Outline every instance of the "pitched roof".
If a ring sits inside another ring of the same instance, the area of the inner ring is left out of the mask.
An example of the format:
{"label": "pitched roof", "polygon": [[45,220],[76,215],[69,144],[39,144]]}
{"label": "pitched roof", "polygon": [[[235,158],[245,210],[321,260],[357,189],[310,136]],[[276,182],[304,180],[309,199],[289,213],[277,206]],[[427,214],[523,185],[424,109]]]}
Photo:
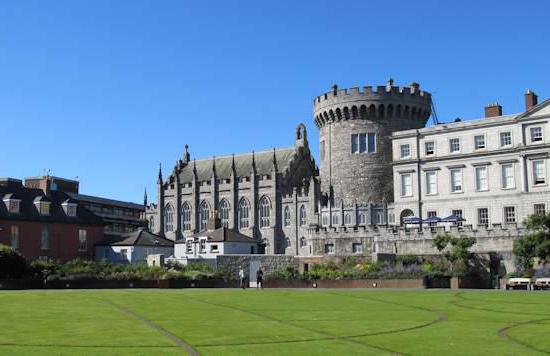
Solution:
{"label": "pitched roof", "polygon": [[140,228],[135,231],[130,233],[123,234],[117,237],[111,237],[104,240],[95,245],[102,246],[141,246],[164,247],[173,247],[174,242],[158,235],[154,234],[143,228]]}
{"label": "pitched roof", "polygon": [[[82,206],[77,207],[76,217],[67,216],[62,206],[62,202],[66,201],[69,197],[66,193],[59,191],[51,191],[47,197],[41,189],[29,188],[22,186],[0,186],[0,196],[4,199],[12,198],[21,200],[19,213],[10,213],[7,208],[5,203],[0,200],[0,219],[15,220],[68,223],[100,225],[104,224],[102,218],[94,214],[94,213]],[[35,201],[51,201],[50,211],[50,215],[41,215],[34,204]]]}
{"label": "pitched roof", "polygon": [[257,241],[245,235],[240,233],[236,230],[223,227],[213,230],[204,231],[193,235],[189,237],[179,239],[174,243],[185,243],[187,238],[194,238],[207,237],[210,242],[236,242],[257,243]]}
{"label": "pitched roof", "polygon": [[[249,177],[252,170],[252,158],[254,154],[257,175],[268,175],[272,173],[274,150],[268,150],[259,152],[238,154],[234,156],[236,175],[238,177]],[[214,158],[191,161],[180,169],[179,174],[180,183],[187,183],[192,182],[193,176],[193,170],[196,165],[197,177],[199,181],[211,179],[213,172],[213,164]],[[275,150],[275,154],[278,172],[282,172],[289,168],[296,153],[295,148],[281,148]],[[215,157],[215,167],[217,177],[222,179],[231,177],[233,156],[229,156]]]}

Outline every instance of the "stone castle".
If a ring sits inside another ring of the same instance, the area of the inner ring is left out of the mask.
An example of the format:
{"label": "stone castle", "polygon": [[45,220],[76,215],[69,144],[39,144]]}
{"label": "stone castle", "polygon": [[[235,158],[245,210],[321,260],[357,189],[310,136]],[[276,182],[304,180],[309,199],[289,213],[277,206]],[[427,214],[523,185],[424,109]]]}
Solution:
{"label": "stone castle", "polygon": [[[170,175],[164,179],[159,169],[158,184],[158,203],[147,206],[146,217],[152,231],[173,240],[190,236],[207,228],[209,217],[218,215],[223,226],[236,230],[256,240],[259,254],[283,254],[296,256],[367,255],[374,253],[415,254],[430,254],[435,252],[431,244],[436,233],[445,227],[435,227],[422,232],[422,227],[403,229],[402,218],[394,209],[395,195],[399,189],[394,171],[395,151],[391,141],[397,132],[423,129],[432,113],[432,99],[430,93],[421,90],[419,84],[413,83],[408,87],[396,87],[391,79],[386,86],[340,89],[335,85],[332,90],[314,98],[313,117],[319,132],[319,169],[309,148],[307,131],[304,124],[298,124],[293,147],[204,159],[191,159],[187,146],[182,158],[176,163]],[[451,227],[472,235],[489,237],[477,244],[476,251],[489,253],[496,251],[510,257],[513,239],[523,233],[519,226],[513,231],[505,229],[487,231],[470,227],[463,229],[460,225]]]}

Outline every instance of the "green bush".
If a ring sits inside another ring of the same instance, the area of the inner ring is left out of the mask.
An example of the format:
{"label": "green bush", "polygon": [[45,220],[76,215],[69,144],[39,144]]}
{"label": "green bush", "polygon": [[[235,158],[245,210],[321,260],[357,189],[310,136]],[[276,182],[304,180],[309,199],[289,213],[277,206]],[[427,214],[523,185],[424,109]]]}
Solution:
{"label": "green bush", "polygon": [[19,253],[7,246],[0,244],[0,278],[20,278],[24,276],[27,272],[28,267],[25,259]]}

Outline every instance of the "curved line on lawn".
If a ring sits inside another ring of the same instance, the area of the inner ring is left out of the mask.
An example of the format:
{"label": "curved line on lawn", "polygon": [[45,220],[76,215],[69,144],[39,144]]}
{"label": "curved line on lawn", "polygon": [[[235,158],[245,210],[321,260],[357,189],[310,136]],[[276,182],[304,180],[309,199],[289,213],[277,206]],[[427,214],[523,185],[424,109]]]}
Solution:
{"label": "curved line on lawn", "polygon": [[202,303],[208,305],[229,309],[239,311],[263,319],[279,323],[286,326],[290,326],[310,332],[325,336],[329,340],[342,340],[347,341],[351,343],[369,348],[380,351],[382,351],[398,355],[404,355],[406,354],[397,351],[374,345],[369,344],[361,341],[343,337],[341,337],[321,331],[290,323],[259,313],[255,312],[245,309],[234,306],[227,305],[209,302],[189,297],[187,294],[185,297],[196,302]]}
{"label": "curved line on lawn", "polygon": [[144,323],[146,326],[159,332],[164,336],[173,341],[177,345],[184,350],[190,355],[195,356],[200,354],[195,350],[192,345],[189,344],[179,337],[165,329],[161,326],[157,324],[143,316],[129,309],[116,304],[110,301],[106,300],[102,300],[102,302],[111,306],[115,309],[127,315],[137,319]]}
{"label": "curved line on lawn", "polygon": [[510,336],[507,332],[513,329],[518,328],[525,325],[536,324],[542,321],[546,321],[550,320],[550,318],[546,318],[542,319],[538,319],[515,323],[509,326],[502,328],[498,330],[498,334],[501,338],[510,343],[535,351],[547,354],[550,354],[550,352],[547,350],[540,349],[530,344]]}
{"label": "curved line on lawn", "polygon": [[8,343],[0,343],[0,348],[3,347],[34,347],[47,348],[51,347],[62,348],[122,348],[120,349],[127,348],[178,348],[180,347],[177,345],[127,345],[121,346],[120,344],[114,345],[81,345],[59,344],[30,344]]}
{"label": "curved line on lawn", "polygon": [[521,312],[522,313],[516,312],[509,311],[496,309],[486,308],[474,306],[470,306],[459,304],[461,303],[470,301],[472,299],[467,299],[462,296],[463,292],[459,292],[453,295],[461,301],[451,300],[448,303],[460,308],[470,310],[479,310],[497,313],[511,314],[516,315],[520,314],[522,315],[545,316],[550,314],[542,313],[537,313]]}
{"label": "curved line on lawn", "polygon": [[[413,330],[421,329],[438,323],[446,320],[446,316],[442,314],[436,319],[430,321],[426,323],[405,328],[401,329],[389,330],[369,333],[352,335],[328,337],[290,340],[271,341],[261,342],[236,343],[218,344],[204,344],[196,345],[197,348],[202,347],[240,346],[253,345],[262,345],[277,344],[292,343],[309,342],[348,339],[363,337],[378,336],[380,335],[395,334]],[[293,323],[289,325],[295,326]]]}
{"label": "curved line on lawn", "polygon": [[395,302],[376,298],[374,298],[370,296],[364,296],[364,293],[362,297],[337,293],[333,292],[329,292],[323,291],[324,292],[319,292],[321,293],[334,295],[363,300],[370,300],[383,303],[400,306],[406,307],[419,310],[431,312],[442,312],[439,310],[428,308],[402,303]]}

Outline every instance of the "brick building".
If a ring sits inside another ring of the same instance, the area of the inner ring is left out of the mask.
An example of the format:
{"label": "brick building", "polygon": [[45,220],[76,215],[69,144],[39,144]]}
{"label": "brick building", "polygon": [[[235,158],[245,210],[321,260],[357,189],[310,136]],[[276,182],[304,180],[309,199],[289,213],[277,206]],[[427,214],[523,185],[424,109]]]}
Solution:
{"label": "brick building", "polygon": [[12,247],[17,250],[27,259],[50,258],[66,261],[76,258],[93,258],[94,252],[94,245],[104,238],[104,223],[102,218],[97,216],[77,201],[71,198],[67,193],[56,190],[45,191],[39,188],[30,188],[23,186],[22,181],[10,178],[0,180],[0,243]]}

